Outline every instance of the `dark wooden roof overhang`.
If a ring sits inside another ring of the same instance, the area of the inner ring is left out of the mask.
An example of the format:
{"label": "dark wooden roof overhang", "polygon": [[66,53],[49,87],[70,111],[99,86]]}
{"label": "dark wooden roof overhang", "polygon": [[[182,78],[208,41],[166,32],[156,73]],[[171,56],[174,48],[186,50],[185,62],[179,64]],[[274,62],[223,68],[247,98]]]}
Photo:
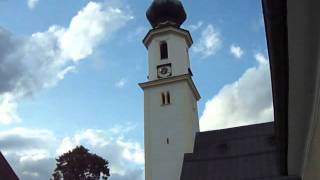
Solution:
{"label": "dark wooden roof overhang", "polygon": [[[288,104],[289,82],[289,68],[288,45],[288,39],[287,16],[287,0],[262,0],[262,4],[265,24],[266,34],[268,49],[270,64],[273,96],[274,116],[275,129],[276,137],[278,144],[281,148],[285,148],[285,154],[283,154],[283,157],[287,158],[288,140]],[[287,166],[287,159],[283,164],[283,165]]]}

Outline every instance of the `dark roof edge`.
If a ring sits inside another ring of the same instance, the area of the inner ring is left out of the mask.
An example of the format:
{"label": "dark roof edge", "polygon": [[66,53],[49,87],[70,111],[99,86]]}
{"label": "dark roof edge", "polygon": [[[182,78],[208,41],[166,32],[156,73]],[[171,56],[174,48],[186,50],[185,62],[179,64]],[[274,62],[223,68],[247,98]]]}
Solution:
{"label": "dark roof edge", "polygon": [[214,132],[220,132],[231,131],[241,129],[246,129],[254,127],[256,130],[256,128],[260,128],[266,126],[273,126],[273,122],[261,122],[263,123],[258,123],[254,124],[244,125],[236,127],[232,127],[223,129],[219,129],[206,131],[199,132],[199,133],[204,134],[210,134]]}
{"label": "dark roof edge", "polygon": [[[18,177],[10,165],[1,152],[0,150],[0,162],[1,160],[4,166],[5,164],[4,171],[6,167],[7,168],[7,170],[11,171],[7,173],[11,173],[9,174],[14,177],[18,180],[20,179]],[[2,167],[0,167],[0,168],[4,168]]]}
{"label": "dark roof edge", "polygon": [[278,143],[281,147],[286,149],[284,156],[286,162],[283,162],[287,168],[288,129],[288,104],[289,82],[289,68],[288,45],[287,15],[287,0],[262,0],[262,3],[264,18],[266,34],[269,56],[272,86],[273,97],[274,113],[275,129],[276,137]]}

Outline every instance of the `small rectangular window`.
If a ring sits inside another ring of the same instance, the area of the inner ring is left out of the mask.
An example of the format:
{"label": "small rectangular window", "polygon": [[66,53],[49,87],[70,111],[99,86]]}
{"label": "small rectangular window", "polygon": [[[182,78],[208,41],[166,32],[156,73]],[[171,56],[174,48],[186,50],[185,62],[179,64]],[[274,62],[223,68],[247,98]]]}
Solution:
{"label": "small rectangular window", "polygon": [[168,59],[168,49],[167,42],[163,41],[165,42],[161,42],[160,45],[160,51],[161,59]]}

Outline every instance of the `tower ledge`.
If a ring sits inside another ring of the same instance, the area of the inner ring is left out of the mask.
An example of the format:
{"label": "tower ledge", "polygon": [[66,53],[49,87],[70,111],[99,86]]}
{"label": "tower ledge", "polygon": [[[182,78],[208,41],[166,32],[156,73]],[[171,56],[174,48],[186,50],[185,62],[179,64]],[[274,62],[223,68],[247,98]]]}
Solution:
{"label": "tower ledge", "polygon": [[159,28],[153,29],[150,30],[147,34],[143,40],[143,42],[146,48],[148,48],[149,44],[153,38],[154,36],[161,35],[169,33],[173,33],[183,37],[186,39],[187,44],[189,48],[192,46],[193,42],[191,35],[189,31],[181,28],[178,28],[174,26],[168,24],[167,26]]}
{"label": "tower ledge", "polygon": [[184,74],[186,75],[175,76],[167,78],[160,79],[143,83],[139,83],[139,86],[143,89],[149,88],[151,87],[158,86],[164,84],[172,83],[180,81],[187,81],[190,88],[191,88],[194,95],[197,101],[201,99],[200,93],[198,91],[192,79],[190,74]]}

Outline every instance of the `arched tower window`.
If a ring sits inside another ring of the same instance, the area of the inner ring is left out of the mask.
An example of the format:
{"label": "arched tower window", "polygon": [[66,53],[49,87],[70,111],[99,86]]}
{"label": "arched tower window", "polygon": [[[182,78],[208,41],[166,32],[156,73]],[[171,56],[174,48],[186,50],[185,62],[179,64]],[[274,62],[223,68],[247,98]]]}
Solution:
{"label": "arched tower window", "polygon": [[161,93],[162,105],[165,105],[166,103],[165,98],[166,98],[164,93]]}
{"label": "arched tower window", "polygon": [[160,51],[161,59],[168,59],[168,48],[167,43],[168,42],[164,41],[160,43]]}
{"label": "arched tower window", "polygon": [[171,104],[171,100],[170,93],[168,90],[167,92],[163,92],[161,93],[161,97],[162,105],[167,105]]}

